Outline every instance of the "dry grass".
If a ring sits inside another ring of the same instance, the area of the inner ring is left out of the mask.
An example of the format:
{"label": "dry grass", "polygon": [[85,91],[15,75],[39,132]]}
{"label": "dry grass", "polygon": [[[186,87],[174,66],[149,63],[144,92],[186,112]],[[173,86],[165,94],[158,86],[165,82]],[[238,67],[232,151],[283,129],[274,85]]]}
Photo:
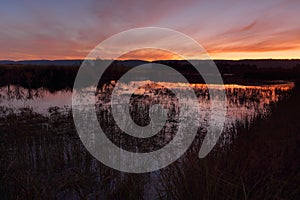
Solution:
{"label": "dry grass", "polygon": [[197,151],[192,150],[188,152],[181,162],[177,162],[169,167],[162,171],[161,177],[162,187],[157,189],[160,189],[161,199],[300,199],[300,176],[299,165],[300,161],[299,156],[300,151],[299,147],[300,143],[300,108],[299,104],[300,96],[300,91],[297,87],[290,98],[274,105],[272,115],[268,118],[259,117],[255,119],[252,126],[243,126],[238,124],[236,128],[238,135],[230,146],[226,148],[226,151],[220,151],[216,150],[207,157],[201,160],[197,159]]}
{"label": "dry grass", "polygon": [[[154,173],[160,178],[154,183],[160,199],[300,199],[299,149],[300,141],[300,108],[299,104],[300,96],[300,90],[297,86],[290,98],[282,101],[273,107],[272,115],[268,118],[259,117],[253,121],[252,125],[245,125],[237,124],[232,131],[237,130],[237,136],[229,146],[224,149],[216,149],[205,159],[199,160],[197,156],[199,148],[199,140],[196,140],[190,150],[179,160],[166,168]],[[144,193],[150,174],[131,174],[121,173],[104,166],[93,158],[82,145],[75,131],[70,110],[49,109],[50,115],[46,117],[35,113],[28,109],[23,110],[21,114],[17,114],[12,110],[0,108],[6,117],[0,117],[1,138],[0,143],[1,160],[0,169],[0,194],[2,198],[13,199],[144,199]]]}

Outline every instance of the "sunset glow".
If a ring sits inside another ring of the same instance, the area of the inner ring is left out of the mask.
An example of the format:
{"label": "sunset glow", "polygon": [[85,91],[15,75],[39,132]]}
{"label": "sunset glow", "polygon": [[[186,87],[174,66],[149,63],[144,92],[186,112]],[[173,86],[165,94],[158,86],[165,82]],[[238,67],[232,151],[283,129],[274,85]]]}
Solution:
{"label": "sunset glow", "polygon": [[[235,0],[225,1],[146,1],[142,2],[122,1],[101,1],[90,0],[86,1],[67,1],[29,2],[16,2],[7,1],[0,7],[0,38],[1,42],[0,51],[0,60],[64,59],[84,59],[97,44],[114,34],[133,28],[150,26],[170,28],[181,32],[191,37],[204,47],[213,59],[254,59],[271,58],[286,59],[299,58],[300,52],[300,32],[299,21],[300,15],[299,11],[300,1],[294,0],[240,1]],[[141,59],[148,60],[179,59],[181,58],[170,53],[153,50],[143,50],[129,53],[121,57],[121,59]]]}

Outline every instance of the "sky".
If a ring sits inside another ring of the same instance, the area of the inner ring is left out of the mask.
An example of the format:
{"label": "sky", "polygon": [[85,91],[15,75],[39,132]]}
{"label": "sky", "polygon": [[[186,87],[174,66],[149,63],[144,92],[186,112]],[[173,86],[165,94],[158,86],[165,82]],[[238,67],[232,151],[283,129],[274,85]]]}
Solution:
{"label": "sky", "polygon": [[[257,59],[264,58],[285,59],[300,58],[300,0],[206,0],[190,1],[164,0],[144,1],[116,0],[102,1],[90,0],[80,1],[56,0],[46,1],[16,0],[6,1],[0,0],[0,42],[0,60],[65,59],[84,59],[95,46],[112,35],[129,29],[149,26],[167,28],[182,32],[195,40],[202,45],[213,59]],[[131,52],[122,58],[126,59],[141,59],[150,60],[175,58],[168,53],[152,50],[152,52],[139,51]]]}

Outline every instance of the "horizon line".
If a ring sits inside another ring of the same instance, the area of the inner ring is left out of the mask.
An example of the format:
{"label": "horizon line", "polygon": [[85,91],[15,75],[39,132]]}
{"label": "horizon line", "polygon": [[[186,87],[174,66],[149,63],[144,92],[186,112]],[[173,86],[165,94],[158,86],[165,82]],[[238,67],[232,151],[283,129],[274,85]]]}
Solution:
{"label": "horizon line", "polygon": [[[253,58],[249,58],[233,59],[224,59],[220,58],[216,59],[162,59],[152,60],[134,59],[115,59],[117,60],[111,59],[99,59],[97,58],[89,60],[104,60],[123,61],[143,61],[147,62],[164,61],[180,61],[199,60],[204,60],[223,61],[237,61],[256,60],[300,60],[300,56],[299,58],[256,58],[258,59]],[[79,59],[31,59],[19,60],[1,59],[0,62],[6,61],[9,62],[15,62],[34,61],[83,61],[86,59],[82,59],[78,58]]]}

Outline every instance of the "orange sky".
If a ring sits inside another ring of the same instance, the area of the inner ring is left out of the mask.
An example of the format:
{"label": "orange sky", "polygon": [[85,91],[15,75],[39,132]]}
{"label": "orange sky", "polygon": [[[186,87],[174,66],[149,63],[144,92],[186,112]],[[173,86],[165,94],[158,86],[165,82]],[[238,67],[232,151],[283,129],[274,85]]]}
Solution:
{"label": "orange sky", "polygon": [[[10,1],[3,3],[0,9],[0,38],[1,42],[0,49],[0,60],[58,59],[84,59],[91,50],[99,43],[113,34],[132,28],[150,26],[170,28],[184,33],[194,39],[202,45],[213,59],[247,59],[270,58],[300,58],[300,28],[299,24],[300,14],[300,0],[266,0],[260,1],[256,0],[250,1],[226,0],[176,1],[131,1],[127,0],[105,1],[98,1],[94,0],[80,1],[53,0],[46,2],[35,1],[30,3],[26,2],[14,2]],[[148,60],[165,59],[178,59],[178,57],[162,51],[149,49],[134,52],[124,55],[122,59],[144,59]]]}

